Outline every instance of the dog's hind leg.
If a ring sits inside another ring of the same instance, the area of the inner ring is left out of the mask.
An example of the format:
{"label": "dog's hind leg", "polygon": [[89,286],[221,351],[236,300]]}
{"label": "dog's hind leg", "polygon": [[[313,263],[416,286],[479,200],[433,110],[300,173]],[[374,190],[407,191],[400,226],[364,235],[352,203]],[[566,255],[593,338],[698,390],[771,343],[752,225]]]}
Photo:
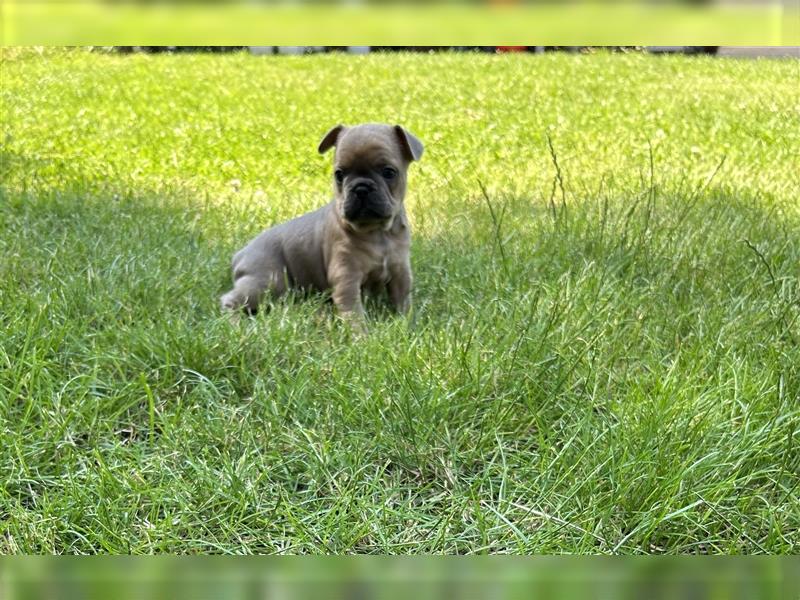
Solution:
{"label": "dog's hind leg", "polygon": [[270,294],[274,299],[285,293],[286,285],[284,276],[277,272],[272,272],[265,278],[252,275],[243,275],[236,279],[233,289],[221,297],[221,306],[224,311],[235,311],[242,309],[249,314],[255,314],[266,293]]}

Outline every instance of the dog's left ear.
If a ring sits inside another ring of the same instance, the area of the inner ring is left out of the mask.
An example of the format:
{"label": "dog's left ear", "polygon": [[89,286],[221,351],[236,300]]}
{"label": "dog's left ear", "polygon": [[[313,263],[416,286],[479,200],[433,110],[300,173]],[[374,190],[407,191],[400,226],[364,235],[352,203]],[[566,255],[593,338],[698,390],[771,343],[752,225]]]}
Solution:
{"label": "dog's left ear", "polygon": [[399,125],[396,125],[394,129],[399,139],[407,158],[410,160],[417,161],[422,157],[424,151],[424,147],[421,141],[415,136]]}
{"label": "dog's left ear", "polygon": [[321,155],[332,147],[335,146],[338,139],[341,133],[345,128],[343,125],[339,124],[332,128],[323,138],[319,145],[318,151]]}

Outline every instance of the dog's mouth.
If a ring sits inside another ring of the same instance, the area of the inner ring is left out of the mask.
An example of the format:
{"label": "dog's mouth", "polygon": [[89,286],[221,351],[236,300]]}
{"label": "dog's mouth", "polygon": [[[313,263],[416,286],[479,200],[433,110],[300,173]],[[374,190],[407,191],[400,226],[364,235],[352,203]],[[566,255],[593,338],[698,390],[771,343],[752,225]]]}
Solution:
{"label": "dog's mouth", "polygon": [[369,198],[348,197],[343,208],[344,218],[348,221],[354,223],[377,223],[384,222],[390,219],[392,215],[391,207],[382,201]]}

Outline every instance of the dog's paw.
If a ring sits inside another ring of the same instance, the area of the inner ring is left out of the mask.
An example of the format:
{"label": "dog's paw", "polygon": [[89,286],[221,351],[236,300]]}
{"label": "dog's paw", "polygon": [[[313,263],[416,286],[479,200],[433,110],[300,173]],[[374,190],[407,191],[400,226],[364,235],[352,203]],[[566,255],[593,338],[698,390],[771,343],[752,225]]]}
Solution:
{"label": "dog's paw", "polygon": [[339,317],[346,325],[351,334],[358,340],[367,336],[369,332],[365,316],[363,313],[351,312],[339,313]]}
{"label": "dog's paw", "polygon": [[243,303],[241,299],[239,294],[234,290],[233,290],[223,295],[220,299],[220,306],[223,311],[236,311],[241,307]]}

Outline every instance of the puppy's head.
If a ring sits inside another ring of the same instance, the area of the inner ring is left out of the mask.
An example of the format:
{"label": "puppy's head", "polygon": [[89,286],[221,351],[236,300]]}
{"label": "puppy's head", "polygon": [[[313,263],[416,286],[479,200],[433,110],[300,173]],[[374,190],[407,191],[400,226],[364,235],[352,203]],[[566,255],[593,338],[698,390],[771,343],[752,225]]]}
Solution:
{"label": "puppy's head", "polygon": [[376,227],[389,227],[401,208],[406,189],[408,165],[422,156],[424,146],[416,137],[398,125],[365,124],[352,127],[337,125],[326,134],[319,146],[319,152],[323,153],[332,147],[336,148],[334,159],[334,186],[337,210],[341,218],[356,229],[366,229]]}

